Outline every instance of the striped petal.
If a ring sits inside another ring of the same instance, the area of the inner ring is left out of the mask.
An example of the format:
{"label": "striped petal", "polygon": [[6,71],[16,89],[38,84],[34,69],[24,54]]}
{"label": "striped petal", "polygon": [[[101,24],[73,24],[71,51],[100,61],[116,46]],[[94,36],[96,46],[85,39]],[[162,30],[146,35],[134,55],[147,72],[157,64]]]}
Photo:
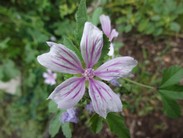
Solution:
{"label": "striped petal", "polygon": [[103,15],[101,15],[100,18],[100,20],[102,28],[103,31],[108,38],[110,37],[111,29],[111,22],[109,16]]}
{"label": "striped petal", "polygon": [[111,60],[108,61],[102,65],[96,70],[95,70],[94,74],[98,77],[104,80],[109,81],[113,80],[114,79],[122,77],[126,77],[132,70],[137,64],[137,62],[134,58],[126,56],[127,57],[121,57],[115,58]]}
{"label": "striped petal", "polygon": [[111,32],[109,39],[110,41],[114,40],[112,39],[118,37],[119,33],[115,30],[117,29],[113,29]]}
{"label": "striped petal", "polygon": [[85,78],[84,78],[73,77],[65,81],[55,88],[55,89],[48,98],[48,99],[52,99],[58,106],[59,108],[63,109],[67,109],[71,108],[76,105],[83,96],[85,92]]}
{"label": "striped petal", "polygon": [[41,55],[37,57],[38,62],[42,65],[51,70],[60,72],[64,73],[75,74],[83,73],[83,71],[81,63],[79,59],[74,52],[70,50],[63,45],[62,44],[58,44],[51,42],[47,42],[47,43],[50,47],[50,51],[47,53]]}
{"label": "striped petal", "polygon": [[122,104],[120,99],[118,95],[113,92],[109,86],[102,82],[97,80],[91,79],[89,81],[89,94],[92,101],[93,108],[95,112],[99,114],[101,116],[105,118],[106,118],[108,112],[118,112],[122,111]]}
{"label": "striped petal", "polygon": [[102,48],[103,46],[103,35],[102,31],[100,31],[97,27],[92,24],[88,22],[86,22],[84,28],[83,34],[80,45],[82,56],[86,64],[87,69],[88,68],[92,68],[94,64],[96,64],[100,57]]}

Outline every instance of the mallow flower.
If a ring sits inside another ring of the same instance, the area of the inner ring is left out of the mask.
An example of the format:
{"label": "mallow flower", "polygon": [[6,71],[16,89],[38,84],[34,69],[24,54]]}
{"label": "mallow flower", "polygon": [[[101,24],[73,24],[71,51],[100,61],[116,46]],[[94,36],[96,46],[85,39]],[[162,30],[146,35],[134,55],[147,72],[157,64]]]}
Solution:
{"label": "mallow flower", "polygon": [[52,71],[48,69],[46,73],[45,71],[43,74],[44,80],[45,78],[44,82],[47,84],[52,85],[56,84],[56,80],[57,74],[52,72]]}
{"label": "mallow flower", "polygon": [[113,56],[114,54],[114,47],[112,41],[114,38],[118,37],[119,33],[115,30],[117,29],[112,29],[111,26],[111,21],[109,17],[110,16],[102,15],[100,16],[100,20],[102,28],[102,29],[104,33],[109,39],[110,43],[111,41],[108,54],[109,56]]}
{"label": "mallow flower", "polygon": [[136,65],[137,61],[132,58],[128,56],[115,58],[106,62],[102,65],[96,69],[93,68],[98,61],[100,57],[103,46],[103,34],[101,30],[100,30],[90,22],[85,22],[83,33],[80,45],[81,54],[85,64],[83,69],[81,62],[76,54],[65,46],[61,44],[57,44],[52,42],[46,42],[50,47],[50,51],[41,55],[37,57],[39,63],[49,69],[60,72],[65,73],[72,74],[76,74],[75,76],[70,78],[66,80],[55,88],[48,98],[53,100],[57,104],[59,108],[64,109],[68,109],[74,107],[80,100],[84,96],[86,89],[85,87],[88,85],[88,89],[89,95],[91,99],[93,108],[96,113],[105,118],[106,118],[108,112],[118,112],[122,111],[122,104],[120,99],[118,95],[114,93],[110,87],[99,79],[106,80],[104,81],[109,81],[115,78],[126,76]]}
{"label": "mallow flower", "polygon": [[63,123],[70,122],[74,123],[78,123],[78,119],[77,115],[78,113],[76,108],[72,108],[68,109],[64,112],[62,113],[61,118],[61,122]]}

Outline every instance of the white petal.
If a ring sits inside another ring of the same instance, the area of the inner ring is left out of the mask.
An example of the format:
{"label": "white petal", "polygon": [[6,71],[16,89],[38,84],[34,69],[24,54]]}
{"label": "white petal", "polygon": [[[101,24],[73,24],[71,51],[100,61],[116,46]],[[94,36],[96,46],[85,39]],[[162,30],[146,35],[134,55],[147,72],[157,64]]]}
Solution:
{"label": "white petal", "polygon": [[108,38],[110,37],[111,29],[111,22],[109,16],[103,15],[101,15],[100,18],[100,20],[102,28],[103,31]]}
{"label": "white petal", "polygon": [[86,64],[87,69],[88,68],[92,68],[94,64],[96,64],[100,57],[102,48],[103,46],[103,35],[102,31],[100,31],[97,27],[92,24],[88,22],[86,22],[84,28],[83,34],[80,45],[82,56]]}
{"label": "white petal", "polygon": [[82,65],[81,64],[79,59],[74,52],[70,50],[63,45],[62,44],[58,44],[51,42],[46,43],[50,46],[50,51],[47,53],[41,55],[37,57],[38,62],[42,65],[51,70],[60,72],[65,73],[74,74],[83,73]]}
{"label": "white petal", "polygon": [[82,78],[75,77],[71,78],[65,81],[55,88],[55,89],[51,94],[49,97],[49,99],[52,99],[56,104],[57,102],[58,107],[62,109],[67,109],[71,108],[76,105],[83,96],[85,92],[85,78]]}
{"label": "white petal", "polygon": [[89,94],[92,101],[92,104],[95,111],[97,113],[101,116],[105,118],[106,118],[108,112],[118,112],[122,111],[122,104],[120,99],[118,95],[113,92],[109,86],[102,82],[97,80],[91,79],[90,78],[89,85]]}
{"label": "white petal", "polygon": [[108,56],[112,56],[113,58],[114,54],[114,47],[112,43],[111,42],[108,54]]}
{"label": "white petal", "polygon": [[137,65],[137,62],[134,58],[126,56],[127,57],[121,57],[115,58],[111,60],[108,61],[102,65],[94,72],[96,76],[104,80],[110,81],[111,80],[116,78],[125,77],[130,73],[131,73],[132,69]]}
{"label": "white petal", "polygon": [[45,72],[44,71],[43,76],[44,78],[48,78],[49,76],[49,74]]}

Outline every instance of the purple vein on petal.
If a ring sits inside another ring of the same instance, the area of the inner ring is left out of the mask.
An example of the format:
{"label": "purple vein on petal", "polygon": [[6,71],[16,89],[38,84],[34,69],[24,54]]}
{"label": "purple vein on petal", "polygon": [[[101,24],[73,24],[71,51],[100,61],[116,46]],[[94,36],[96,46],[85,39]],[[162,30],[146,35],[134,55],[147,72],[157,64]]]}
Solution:
{"label": "purple vein on petal", "polygon": [[83,87],[83,86],[82,84],[80,88],[76,93],[71,99],[74,99],[80,92]]}
{"label": "purple vein on petal", "polygon": [[[63,89],[74,82],[78,80],[74,80],[72,81],[68,84],[62,86],[62,87],[57,90],[57,91],[61,91],[59,90]],[[77,78],[76,77],[76,79],[77,79]]]}
{"label": "purple vein on petal", "polygon": [[[108,91],[109,90],[105,90],[107,89],[101,85],[99,86],[102,87],[105,92],[112,98],[112,97]],[[98,83],[98,85],[99,85],[99,84]]]}
{"label": "purple vein on petal", "polygon": [[94,80],[91,81],[93,81],[93,85],[102,99],[106,102],[105,98],[103,96],[100,91],[96,85],[97,82],[94,82]]}
{"label": "purple vein on petal", "polygon": [[[88,34],[86,37],[86,50],[85,48],[86,52],[86,62],[85,60],[86,64],[88,64],[89,60],[88,59],[89,55],[88,54]],[[89,65],[87,65],[87,66],[88,66]]]}
{"label": "purple vein on petal", "polygon": [[81,63],[77,60],[75,59],[77,58],[73,57],[74,56],[69,53],[67,52],[69,51],[67,51],[61,47],[59,47],[60,49],[64,51],[67,55],[73,59],[80,67],[82,70],[81,65]]}
{"label": "purple vein on petal", "polygon": [[[95,43],[93,40],[92,45],[91,56],[89,64],[88,68],[89,66],[89,68],[93,66],[93,59],[94,51],[96,48],[97,43],[99,39],[98,36],[95,41]],[[97,58],[99,56],[98,53],[100,53],[101,47],[100,47],[98,51],[97,50],[97,55],[95,55],[96,57],[94,58]]]}
{"label": "purple vein on petal", "polygon": [[[66,93],[60,96],[67,96],[80,84],[83,80],[84,82],[84,78],[81,79],[79,79],[75,81],[79,81],[73,88]],[[63,87],[60,89],[59,90],[63,89]],[[71,83],[70,82],[70,84],[71,84]],[[67,86],[68,86],[68,85],[67,84]],[[65,87],[64,86],[64,88],[65,88]]]}
{"label": "purple vein on petal", "polygon": [[91,95],[92,93],[94,100],[97,102],[95,102],[97,105],[98,110],[99,108],[98,103],[96,97],[94,93],[95,93],[94,88],[93,90],[93,86],[92,88],[94,81],[93,83],[91,78],[90,81],[90,87]]}
{"label": "purple vein on petal", "polygon": [[78,72],[79,70],[82,74],[83,70],[83,69],[74,64],[62,56],[59,57],[59,58],[65,61],[71,65],[72,66],[73,66],[78,69]]}
{"label": "purple vein on petal", "polygon": [[70,70],[77,71],[78,71],[78,70],[71,68],[67,66],[65,66],[56,62],[52,60],[51,61],[57,65]]}
{"label": "purple vein on petal", "polygon": [[101,53],[101,51],[103,47],[102,45],[98,50],[96,54],[96,57],[99,57]]}
{"label": "purple vein on petal", "polygon": [[121,71],[118,70],[109,70],[105,71],[99,71],[94,73],[97,75],[101,74],[100,75],[102,74],[111,73],[116,73]]}

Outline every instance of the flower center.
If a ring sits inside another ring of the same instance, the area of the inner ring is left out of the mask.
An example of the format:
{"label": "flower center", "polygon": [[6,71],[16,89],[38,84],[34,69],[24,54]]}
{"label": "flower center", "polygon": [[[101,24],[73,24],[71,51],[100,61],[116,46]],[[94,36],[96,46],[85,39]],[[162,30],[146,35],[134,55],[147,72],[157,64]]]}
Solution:
{"label": "flower center", "polygon": [[90,68],[86,69],[85,68],[85,72],[82,74],[88,81],[89,78],[93,78],[95,76],[94,73],[94,69]]}

